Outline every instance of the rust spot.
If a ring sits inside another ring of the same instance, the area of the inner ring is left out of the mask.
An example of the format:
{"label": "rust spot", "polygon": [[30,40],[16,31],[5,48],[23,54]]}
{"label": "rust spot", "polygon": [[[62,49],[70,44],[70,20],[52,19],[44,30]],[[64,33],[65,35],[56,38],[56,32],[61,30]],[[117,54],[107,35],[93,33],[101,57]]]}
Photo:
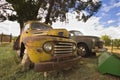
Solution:
{"label": "rust spot", "polygon": [[61,61],[51,61],[43,62],[36,64],[35,65],[34,70],[37,72],[42,72],[54,70],[60,70],[66,68],[71,67],[75,65],[80,61],[81,57],[79,56],[69,59]]}

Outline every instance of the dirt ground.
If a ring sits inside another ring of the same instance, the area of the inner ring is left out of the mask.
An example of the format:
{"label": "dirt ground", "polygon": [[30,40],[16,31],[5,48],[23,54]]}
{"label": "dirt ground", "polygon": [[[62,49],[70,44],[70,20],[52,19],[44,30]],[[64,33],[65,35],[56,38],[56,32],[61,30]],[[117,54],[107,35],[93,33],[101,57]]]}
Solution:
{"label": "dirt ground", "polygon": [[116,53],[120,54],[120,48],[118,49],[115,47],[112,48],[111,46],[105,46],[108,50],[108,52]]}
{"label": "dirt ground", "polygon": [[80,65],[79,64],[78,68],[73,69],[72,71],[66,72],[64,74],[65,80],[120,80],[120,78],[118,76],[107,74],[104,75],[99,72],[98,71],[98,57],[94,56],[92,56],[88,58],[81,58]]}
{"label": "dirt ground", "polygon": [[[67,80],[120,80],[120,77],[118,76],[117,76],[110,74],[104,74],[104,75],[99,72],[98,69],[99,66],[98,65],[99,63],[98,62],[99,56],[93,56],[93,55],[87,58],[83,58],[82,56],[80,63],[80,65],[79,65],[77,70],[77,68],[72,71],[74,72],[68,72],[67,74],[67,71],[65,76],[67,77]],[[107,51],[110,52],[117,54],[120,54],[120,49],[114,48],[113,49],[111,52],[111,47],[105,47],[109,50]]]}

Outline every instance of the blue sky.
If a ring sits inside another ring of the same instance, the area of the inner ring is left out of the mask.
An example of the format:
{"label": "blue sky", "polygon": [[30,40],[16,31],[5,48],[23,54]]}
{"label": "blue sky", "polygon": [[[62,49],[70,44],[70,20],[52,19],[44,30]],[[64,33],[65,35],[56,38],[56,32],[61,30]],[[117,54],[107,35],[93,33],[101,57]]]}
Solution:
{"label": "blue sky", "polygon": [[102,6],[100,10],[99,11],[95,16],[101,17],[100,22],[100,23],[104,25],[104,27],[115,26],[115,27],[119,26],[120,20],[120,0],[102,0]]}
{"label": "blue sky", "polygon": [[[103,35],[109,35],[112,39],[117,38],[119,38],[120,40],[120,0],[102,0],[102,6],[99,11],[86,22],[86,23],[78,21],[75,18],[75,14],[68,13],[69,23],[67,23],[59,22],[59,21],[55,23],[52,24],[53,28],[66,28],[68,30],[78,30],[80,31],[85,35],[99,36],[99,37]],[[11,33],[16,36],[19,35],[19,24],[16,22],[6,21],[2,23],[0,23],[0,25],[0,33],[5,33],[9,34]],[[4,29],[7,28],[8,28],[8,30]],[[1,27],[5,27],[3,28],[1,28]],[[97,0],[93,0],[95,1]]]}
{"label": "blue sky", "polygon": [[74,29],[79,30],[85,34],[85,35],[89,35],[98,36],[107,35],[111,37],[112,39],[116,38],[120,38],[120,0],[102,0],[102,5],[99,11],[93,16],[85,23],[81,22],[79,22],[73,19],[73,15],[70,16],[72,16],[72,20],[70,17],[71,21],[70,20],[69,24],[65,24],[63,23],[59,24],[59,22],[55,24],[53,25],[58,27],[55,28],[58,28],[62,26],[66,26],[64,27],[67,28],[69,30]]}

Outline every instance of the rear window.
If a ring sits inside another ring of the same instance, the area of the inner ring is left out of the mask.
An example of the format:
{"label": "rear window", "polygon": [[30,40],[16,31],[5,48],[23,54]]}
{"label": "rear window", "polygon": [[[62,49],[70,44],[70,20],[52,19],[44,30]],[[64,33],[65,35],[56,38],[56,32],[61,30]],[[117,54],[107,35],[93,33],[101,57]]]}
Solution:
{"label": "rear window", "polygon": [[84,35],[79,31],[75,31],[74,34],[79,36],[82,35]]}
{"label": "rear window", "polygon": [[79,31],[68,31],[70,32],[70,36],[82,36],[84,34]]}

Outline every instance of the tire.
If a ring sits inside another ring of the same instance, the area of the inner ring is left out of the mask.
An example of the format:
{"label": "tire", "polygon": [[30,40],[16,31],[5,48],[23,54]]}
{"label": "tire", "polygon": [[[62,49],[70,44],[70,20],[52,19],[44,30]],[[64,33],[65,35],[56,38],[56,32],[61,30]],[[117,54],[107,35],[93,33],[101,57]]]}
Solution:
{"label": "tire", "polygon": [[89,50],[87,46],[88,45],[82,44],[78,44],[77,47],[78,48],[77,53],[79,56],[85,57],[89,56]]}

